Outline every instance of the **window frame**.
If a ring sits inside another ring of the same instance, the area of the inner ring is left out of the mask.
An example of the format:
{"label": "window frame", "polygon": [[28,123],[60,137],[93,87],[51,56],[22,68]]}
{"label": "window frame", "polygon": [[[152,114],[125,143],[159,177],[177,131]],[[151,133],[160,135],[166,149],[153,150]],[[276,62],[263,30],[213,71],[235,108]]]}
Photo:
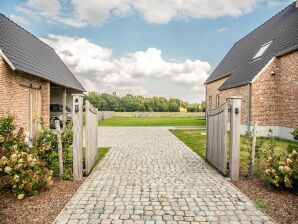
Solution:
{"label": "window frame", "polygon": [[252,60],[253,61],[257,60],[262,57],[262,56],[266,51],[269,47],[273,41],[270,41],[262,45],[254,56]]}
{"label": "window frame", "polygon": [[216,96],[216,107],[217,109],[220,105],[220,96],[218,93]]}
{"label": "window frame", "polygon": [[209,104],[209,110],[213,109],[212,108],[212,96],[209,96],[208,102]]}

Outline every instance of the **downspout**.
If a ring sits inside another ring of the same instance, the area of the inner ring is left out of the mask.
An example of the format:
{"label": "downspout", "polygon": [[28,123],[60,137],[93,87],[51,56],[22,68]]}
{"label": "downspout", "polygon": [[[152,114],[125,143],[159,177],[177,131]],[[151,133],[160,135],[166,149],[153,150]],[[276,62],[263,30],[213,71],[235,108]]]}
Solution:
{"label": "downspout", "polygon": [[251,112],[252,100],[252,82],[249,82],[248,87],[248,121],[247,132],[249,133],[251,130],[251,122],[252,116]]}

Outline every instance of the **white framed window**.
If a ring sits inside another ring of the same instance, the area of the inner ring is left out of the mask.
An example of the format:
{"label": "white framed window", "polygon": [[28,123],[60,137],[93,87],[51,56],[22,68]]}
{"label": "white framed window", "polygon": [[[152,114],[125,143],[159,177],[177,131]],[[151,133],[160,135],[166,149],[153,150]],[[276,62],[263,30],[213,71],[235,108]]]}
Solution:
{"label": "white framed window", "polygon": [[218,108],[220,104],[220,97],[218,93],[216,96],[216,107]]}
{"label": "white framed window", "polygon": [[273,41],[271,41],[267,43],[261,46],[261,47],[254,57],[253,56],[253,60],[255,60],[259,58],[260,58],[270,45],[272,42]]}
{"label": "white framed window", "polygon": [[209,109],[212,109],[212,96],[209,96]]}

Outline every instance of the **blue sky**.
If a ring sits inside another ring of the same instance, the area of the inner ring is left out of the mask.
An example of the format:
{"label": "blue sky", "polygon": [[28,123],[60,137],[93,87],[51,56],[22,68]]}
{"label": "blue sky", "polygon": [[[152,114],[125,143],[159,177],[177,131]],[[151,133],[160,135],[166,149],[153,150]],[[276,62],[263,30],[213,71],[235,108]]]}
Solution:
{"label": "blue sky", "polygon": [[183,5],[176,0],[152,0],[150,4],[145,0],[90,0],[86,1],[80,0],[34,0],[22,1],[0,0],[0,12],[4,14],[53,47],[85,87],[88,91],[111,92],[115,91],[121,95],[128,93],[139,94],[147,96],[160,95],[168,97],[177,97],[192,102],[198,102],[204,99],[204,81],[236,41],[270,18],[292,2],[288,0],[244,0],[240,1],[232,0],[199,0],[195,1],[185,0]]}

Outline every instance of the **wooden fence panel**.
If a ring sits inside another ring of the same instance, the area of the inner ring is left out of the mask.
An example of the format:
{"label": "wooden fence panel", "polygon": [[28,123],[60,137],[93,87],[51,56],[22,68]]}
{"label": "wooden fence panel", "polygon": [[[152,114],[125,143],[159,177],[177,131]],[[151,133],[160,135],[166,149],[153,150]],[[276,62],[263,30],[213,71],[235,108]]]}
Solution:
{"label": "wooden fence panel", "polygon": [[98,146],[98,125],[97,121],[98,117],[98,113],[97,108],[95,108],[87,99],[86,102],[85,108],[86,116],[86,143],[85,160],[86,174],[89,174],[91,171],[97,158]]}
{"label": "wooden fence panel", "polygon": [[222,174],[227,175],[227,157],[226,144],[227,126],[227,122],[228,112],[227,103],[214,110],[207,111],[207,137],[206,152],[206,156],[207,160],[213,164]]}
{"label": "wooden fence panel", "polygon": [[81,94],[73,94],[73,146],[73,179],[76,180],[81,180],[83,176],[83,162],[82,158],[83,140],[83,95]]}

